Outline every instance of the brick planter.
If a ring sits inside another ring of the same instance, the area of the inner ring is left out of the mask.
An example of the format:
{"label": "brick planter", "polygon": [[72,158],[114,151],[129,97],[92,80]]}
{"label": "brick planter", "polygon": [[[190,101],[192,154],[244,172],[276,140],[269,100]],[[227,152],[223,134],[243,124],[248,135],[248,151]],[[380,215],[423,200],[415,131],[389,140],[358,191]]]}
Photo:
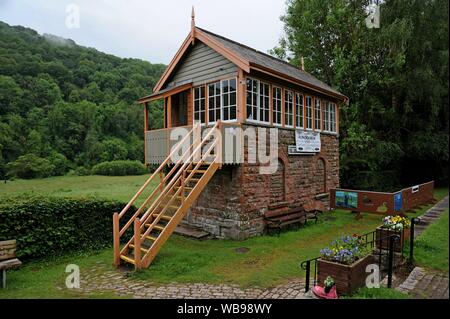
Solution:
{"label": "brick planter", "polygon": [[350,265],[346,265],[333,262],[322,259],[318,259],[317,263],[318,279],[319,284],[323,283],[327,276],[331,276],[334,280],[336,285],[337,293],[340,294],[350,295],[357,289],[365,286],[365,282],[368,275],[366,272],[366,266],[375,262],[372,255],[369,255],[361,259]]}
{"label": "brick planter", "polygon": [[392,230],[387,229],[380,227],[379,226],[376,230],[376,247],[379,249],[389,250],[389,236],[392,235],[396,235],[400,236],[400,242],[395,242],[394,245],[394,251],[397,252],[402,252],[404,243],[405,241],[410,239],[410,228],[403,229],[402,231]]}

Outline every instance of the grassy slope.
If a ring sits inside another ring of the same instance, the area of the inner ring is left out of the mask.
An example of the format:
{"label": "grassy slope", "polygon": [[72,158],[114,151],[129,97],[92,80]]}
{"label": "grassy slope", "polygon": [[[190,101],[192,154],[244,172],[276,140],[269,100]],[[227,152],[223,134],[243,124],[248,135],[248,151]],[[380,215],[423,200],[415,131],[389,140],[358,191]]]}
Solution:
{"label": "grassy slope", "polygon": [[42,194],[60,196],[94,196],[112,199],[124,202],[128,202],[149,176],[150,175],[143,175],[139,176],[63,176],[41,179],[8,181],[6,184],[2,182],[0,184],[0,197],[13,195],[26,194]]}
{"label": "grassy slope", "polygon": [[449,213],[448,208],[443,215],[435,222],[430,225],[418,238],[415,242],[414,256],[417,265],[437,270],[448,271],[449,267]]}

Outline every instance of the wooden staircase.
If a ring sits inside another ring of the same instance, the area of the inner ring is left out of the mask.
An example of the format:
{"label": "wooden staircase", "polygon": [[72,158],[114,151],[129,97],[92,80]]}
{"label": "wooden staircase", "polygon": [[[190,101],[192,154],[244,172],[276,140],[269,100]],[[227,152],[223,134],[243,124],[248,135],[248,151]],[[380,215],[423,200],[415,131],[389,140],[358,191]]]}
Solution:
{"label": "wooden staircase", "polygon": [[[175,146],[169,155],[156,171],[149,178],[120,213],[115,213],[113,217],[114,257],[114,264],[117,268],[122,263],[132,264],[137,269],[148,268],[163,245],[168,239],[187,212],[217,170],[221,168],[221,160],[222,140],[220,132],[221,121],[218,121],[207,133],[203,139],[198,138],[199,125],[194,126],[190,132]],[[159,183],[132,216],[125,222],[125,216],[137,199],[141,197],[146,189],[157,181],[159,175]],[[180,158],[175,162],[171,160],[175,154],[179,153],[189,142],[188,150],[183,152]],[[164,175],[163,171],[166,166],[170,172]],[[133,232],[129,229],[132,224],[134,225]]]}

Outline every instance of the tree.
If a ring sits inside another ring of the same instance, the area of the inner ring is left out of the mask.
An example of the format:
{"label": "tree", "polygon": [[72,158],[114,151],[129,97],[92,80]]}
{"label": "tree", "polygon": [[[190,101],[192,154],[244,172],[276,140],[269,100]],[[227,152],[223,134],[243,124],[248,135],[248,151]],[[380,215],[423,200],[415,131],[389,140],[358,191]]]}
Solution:
{"label": "tree", "polygon": [[[368,29],[365,20],[368,1],[350,0],[323,1],[319,0],[289,0],[286,14],[282,19],[285,24],[285,35],[272,53],[297,65],[301,57],[305,57],[306,69],[322,80],[332,85],[350,98],[350,106],[341,105],[341,182],[343,186],[366,188],[389,188],[395,185],[421,182],[427,179],[448,180],[448,149],[444,146],[448,139],[448,40],[448,2],[441,0],[387,0],[381,3],[381,28]],[[424,174],[418,174],[424,167],[431,168]],[[355,172],[361,172],[361,178],[355,177]]]}
{"label": "tree", "polygon": [[23,92],[19,85],[15,81],[12,77],[8,76],[0,75],[0,115],[9,113],[13,113],[18,112],[19,108],[19,103],[22,97]]}

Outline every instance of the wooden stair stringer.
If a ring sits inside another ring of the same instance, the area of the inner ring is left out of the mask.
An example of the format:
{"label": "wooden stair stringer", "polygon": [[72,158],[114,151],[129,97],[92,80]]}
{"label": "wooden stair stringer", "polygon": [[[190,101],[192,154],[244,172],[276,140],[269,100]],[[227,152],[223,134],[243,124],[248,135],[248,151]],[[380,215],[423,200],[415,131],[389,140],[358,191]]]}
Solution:
{"label": "wooden stair stringer", "polygon": [[188,196],[172,217],[163,230],[156,239],[149,250],[144,256],[141,263],[142,268],[148,268],[151,263],[157,255],[164,244],[172,234],[183,218],[186,214],[189,209],[201,193],[220,166],[221,164],[213,163],[202,176]]}

